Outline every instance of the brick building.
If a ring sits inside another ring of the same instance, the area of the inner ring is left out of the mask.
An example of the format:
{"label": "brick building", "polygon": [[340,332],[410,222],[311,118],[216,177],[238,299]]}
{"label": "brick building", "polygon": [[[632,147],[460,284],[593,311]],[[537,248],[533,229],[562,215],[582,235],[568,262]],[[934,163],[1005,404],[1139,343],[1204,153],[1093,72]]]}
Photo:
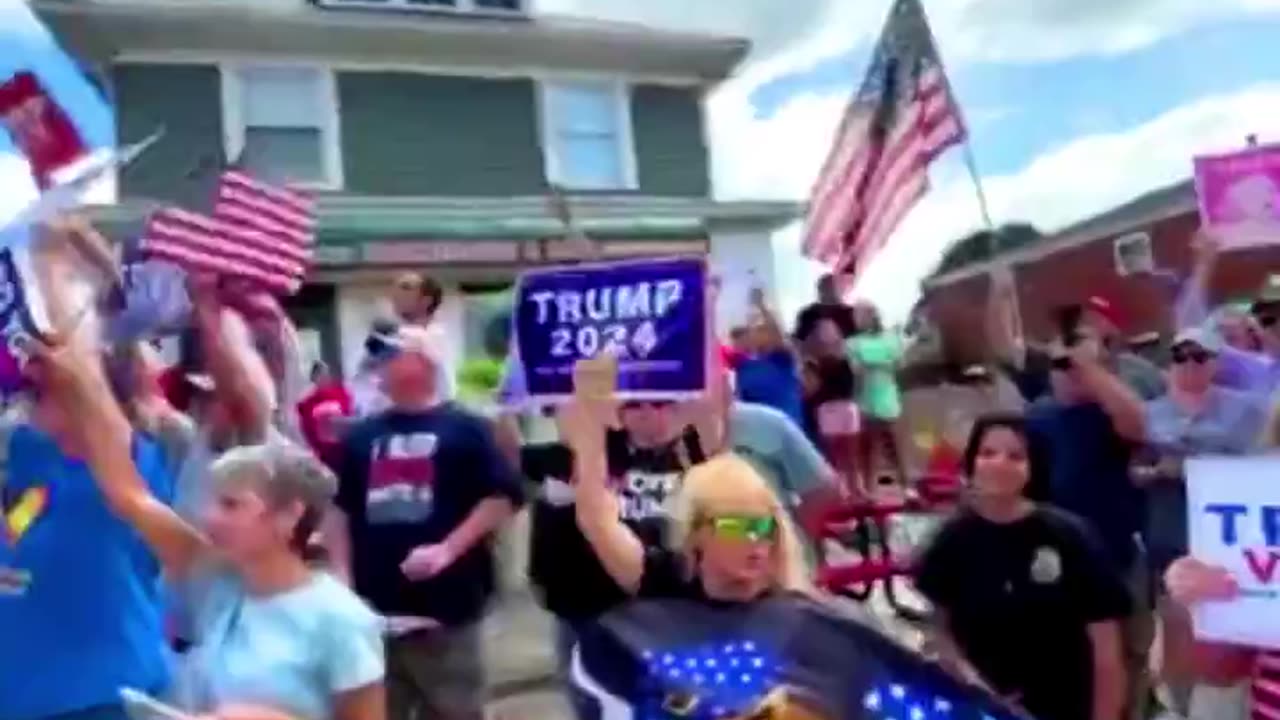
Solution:
{"label": "brick building", "polygon": [[[1051,309],[1097,293],[1111,299],[1126,317],[1124,331],[1138,347],[1157,345],[1173,331],[1170,310],[1178,282],[1188,273],[1192,259],[1190,240],[1200,223],[1193,183],[1189,180],[1152,191],[1111,210],[1012,249],[982,254],[963,263],[944,263],[945,269],[924,282],[924,296],[916,309],[938,330],[945,360],[961,364],[985,361],[984,313],[988,295],[990,271],[1000,264],[1010,264],[1015,278],[1025,330],[1029,338],[1044,341],[1053,335]],[[1280,271],[1280,247],[1235,252],[1222,259],[1211,286],[1214,301],[1250,297],[1270,272]]]}

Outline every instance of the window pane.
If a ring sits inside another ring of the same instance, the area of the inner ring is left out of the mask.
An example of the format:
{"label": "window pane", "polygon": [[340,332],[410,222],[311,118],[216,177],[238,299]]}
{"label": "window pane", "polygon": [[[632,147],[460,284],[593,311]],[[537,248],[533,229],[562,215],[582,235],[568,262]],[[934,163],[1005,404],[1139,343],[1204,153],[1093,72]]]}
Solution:
{"label": "window pane", "polygon": [[567,187],[577,189],[616,189],[624,187],[625,181],[622,165],[622,158],[615,137],[566,136],[562,134],[559,138],[558,156],[559,162],[559,182]]}
{"label": "window pane", "polygon": [[408,0],[408,3],[412,5],[418,5],[440,7],[455,7],[457,4],[457,0]]}
{"label": "window pane", "polygon": [[619,125],[618,106],[613,89],[610,85],[581,83],[551,85],[548,89],[547,98],[553,124],[557,131],[563,132],[601,134],[616,134]]}
{"label": "window pane", "polygon": [[496,9],[516,11],[521,9],[521,5],[520,0],[476,0],[475,4],[477,8],[484,9]]}
{"label": "window pane", "polygon": [[242,88],[242,103],[245,125],[260,127],[317,127],[325,113],[322,91],[322,76],[318,70],[309,68],[273,67],[252,67],[243,69],[239,75]]}
{"label": "window pane", "polygon": [[329,180],[325,172],[322,148],[322,133],[316,128],[274,128],[248,127],[245,132],[245,147],[240,161],[245,170],[265,180],[278,183],[295,182],[324,182]]}

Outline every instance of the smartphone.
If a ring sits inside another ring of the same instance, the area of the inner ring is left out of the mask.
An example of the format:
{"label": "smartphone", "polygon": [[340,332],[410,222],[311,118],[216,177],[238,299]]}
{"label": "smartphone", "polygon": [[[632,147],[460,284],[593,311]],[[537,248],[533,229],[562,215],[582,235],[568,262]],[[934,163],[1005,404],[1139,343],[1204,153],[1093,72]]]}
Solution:
{"label": "smartphone", "polygon": [[1060,337],[1065,347],[1073,347],[1079,344],[1083,337],[1080,327],[1083,319],[1083,308],[1078,305],[1070,305],[1058,309],[1055,314],[1055,318]]}
{"label": "smartphone", "polygon": [[128,716],[133,720],[195,720],[195,717],[157,700],[142,692],[128,688],[122,688],[119,692],[120,697]]}

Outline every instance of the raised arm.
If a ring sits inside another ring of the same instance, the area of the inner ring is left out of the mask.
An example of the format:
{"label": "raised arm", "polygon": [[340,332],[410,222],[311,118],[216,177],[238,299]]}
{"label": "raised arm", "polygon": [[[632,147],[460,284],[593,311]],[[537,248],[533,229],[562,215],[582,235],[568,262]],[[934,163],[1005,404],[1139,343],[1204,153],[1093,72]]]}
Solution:
{"label": "raised arm", "polygon": [[1118,377],[1099,362],[1099,352],[1091,340],[1083,342],[1072,351],[1072,358],[1079,381],[1088,389],[1091,396],[1103,409],[1110,418],[1117,434],[1133,443],[1143,443],[1146,439],[1146,418],[1145,407],[1140,397]]}
{"label": "raised arm", "polygon": [[270,423],[272,402],[269,396],[272,388],[262,387],[270,378],[269,371],[260,357],[252,359],[263,364],[256,376],[249,367],[250,353],[256,353],[251,344],[246,322],[244,337],[231,337],[224,313],[233,312],[221,304],[212,280],[201,278],[192,281],[192,294],[195,324],[200,336],[201,350],[219,393],[227,400],[233,411],[237,428],[245,439],[254,442],[260,441]]}
{"label": "raised arm", "polygon": [[997,360],[1008,364],[1016,369],[1021,370],[1025,366],[1026,348],[1018,315],[1016,289],[1011,270],[1007,268],[1000,268],[990,273],[988,301],[986,308],[985,321],[988,344]]}
{"label": "raised arm", "polygon": [[758,314],[761,325],[767,335],[767,343],[770,349],[777,350],[783,350],[789,347],[787,338],[778,319],[776,314],[767,303],[763,289],[758,286],[751,289],[749,299],[753,308]]}
{"label": "raised arm", "polygon": [[185,576],[203,557],[207,548],[204,538],[154,495],[134,464],[131,451],[133,430],[108,387],[99,358],[85,347],[84,341],[74,338],[36,347],[36,358],[44,390],[51,393],[67,412],[79,418],[80,441],[85,450],[85,459],[110,511],[134,528],[159,559],[168,574],[177,577]]}
{"label": "raised arm", "polygon": [[643,575],[645,550],[642,541],[620,519],[617,498],[607,486],[606,428],[615,405],[611,396],[616,383],[616,359],[601,357],[580,362],[575,370],[575,397],[560,408],[559,418],[562,438],[573,450],[577,524],[604,568],[620,587],[632,594],[638,593]]}

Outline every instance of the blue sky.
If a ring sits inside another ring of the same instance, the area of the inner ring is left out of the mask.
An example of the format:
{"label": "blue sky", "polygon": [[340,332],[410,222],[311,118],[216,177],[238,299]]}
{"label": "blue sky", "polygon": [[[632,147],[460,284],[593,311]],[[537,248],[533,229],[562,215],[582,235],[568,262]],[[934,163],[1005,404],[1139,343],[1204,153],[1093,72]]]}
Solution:
{"label": "blue sky", "polygon": [[[1147,190],[1189,176],[1193,154],[1235,147],[1252,131],[1265,140],[1280,140],[1280,52],[1273,52],[1280,29],[1280,3],[1273,0],[1221,0],[1243,6],[1212,17],[1174,18],[1165,29],[1153,20],[1132,33],[1123,28],[1091,45],[1087,27],[1072,27],[1075,36],[1044,29],[1053,54],[1037,57],[1035,27],[1029,20],[1008,52],[982,52],[983,32],[946,25],[985,1],[989,7],[1005,0],[934,0],[927,2],[945,60],[970,127],[973,148],[996,223],[1026,219],[1047,231],[1102,211]],[[874,35],[867,33],[858,41],[746,87],[726,88],[721,94],[737,94],[736,103],[723,101],[717,111],[730,139],[719,148],[734,196],[783,187],[782,196],[803,198],[821,161],[844,102],[865,73]],[[918,286],[951,241],[981,226],[976,200],[958,150],[951,150],[932,170],[934,189],[903,224],[858,287],[859,294],[880,302],[891,316],[902,317],[918,295]],[[776,276],[785,311],[806,301],[819,268],[798,258],[796,227],[779,234]],[[726,144],[759,147],[762,142],[781,145],[768,157],[737,163]],[[1178,0],[1133,0],[1136,4],[1177,5],[1185,15],[1191,6]],[[781,166],[770,171],[756,171],[770,157]],[[731,113],[750,117],[725,121]]]}
{"label": "blue sky", "polygon": [[[1041,149],[1088,132],[1122,128],[1148,120],[1192,97],[1244,88],[1262,79],[1280,79],[1280,53],[1275,52],[1275,38],[1280,37],[1280,20],[1258,19],[1205,25],[1140,49],[1111,57],[1080,57],[1058,62],[1033,65],[985,62],[955,63],[948,71],[970,121],[975,154],[983,171],[1001,173],[1017,169]],[[871,45],[864,44],[787,76],[763,84],[751,93],[752,104],[761,119],[772,115],[799,91],[849,91],[852,79],[865,72]],[[1260,121],[1259,133],[1269,129]]]}

